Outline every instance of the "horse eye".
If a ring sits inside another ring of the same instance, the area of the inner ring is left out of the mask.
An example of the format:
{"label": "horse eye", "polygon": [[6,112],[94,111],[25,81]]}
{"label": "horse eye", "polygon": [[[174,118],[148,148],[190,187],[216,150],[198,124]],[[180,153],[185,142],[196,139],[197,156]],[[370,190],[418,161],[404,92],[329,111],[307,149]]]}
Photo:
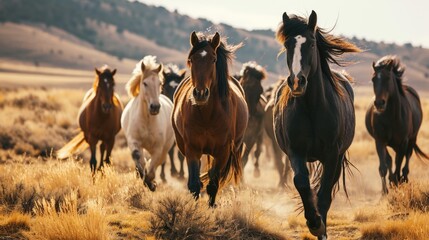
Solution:
{"label": "horse eye", "polygon": [[192,63],[192,61],[189,57],[188,62],[188,63]]}
{"label": "horse eye", "polygon": [[143,82],[143,84],[146,88],[147,87],[147,83],[145,82]]}

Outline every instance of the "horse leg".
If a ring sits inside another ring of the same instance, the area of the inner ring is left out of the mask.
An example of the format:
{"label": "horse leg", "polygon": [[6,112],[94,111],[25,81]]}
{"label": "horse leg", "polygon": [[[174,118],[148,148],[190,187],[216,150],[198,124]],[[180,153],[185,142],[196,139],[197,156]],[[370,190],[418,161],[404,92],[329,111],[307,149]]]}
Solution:
{"label": "horse leg", "polygon": [[201,154],[191,152],[193,153],[187,153],[186,155],[186,159],[188,167],[188,187],[189,191],[193,194],[194,198],[197,199],[199,198],[201,187],[202,189],[202,184],[200,180],[200,162]]}
{"label": "horse leg", "polygon": [[111,153],[113,149],[115,141],[115,138],[112,138],[112,139],[106,142],[106,153],[105,164],[106,162],[107,166],[110,166],[111,164]]}
{"label": "horse leg", "polygon": [[180,166],[179,179],[184,179],[184,161],[185,157],[183,155],[179,150],[178,152],[178,157],[180,162]]}
{"label": "horse leg", "polygon": [[260,176],[259,162],[259,158],[261,154],[262,148],[262,134],[260,134],[256,143],[256,148],[254,154],[255,158],[254,169],[254,176],[255,178],[259,178]]}
{"label": "horse leg", "polygon": [[408,144],[407,142],[406,144],[402,145],[400,149],[397,152],[396,150],[395,161],[395,171],[393,175],[393,178],[389,178],[390,181],[396,186],[398,185],[400,178],[400,172],[403,159],[407,150]]}
{"label": "horse leg", "polygon": [[151,191],[155,191],[157,186],[157,184],[155,180],[155,175],[157,167],[165,162],[168,154],[167,155],[167,152],[154,151],[156,152],[151,152],[151,158],[150,164],[148,168],[147,175],[145,179],[145,182],[148,187]]}
{"label": "horse leg", "polygon": [[[316,233],[320,235],[312,234],[321,239],[327,238],[326,230],[327,222],[327,214],[330,208],[332,201],[332,190],[336,183],[337,183],[341,173],[342,165],[344,158],[344,153],[339,156],[335,156],[332,158],[327,159],[323,165],[323,172],[321,178],[320,184],[320,188],[317,195],[318,197],[317,206],[320,213],[322,217],[325,228],[321,231]],[[330,160],[335,162],[326,162]]]}
{"label": "horse leg", "polygon": [[176,143],[175,142],[171,148],[168,153],[170,160],[171,165],[170,170],[171,176],[176,177],[178,176],[178,172],[174,162],[174,155],[176,147]]}
{"label": "horse leg", "polygon": [[93,178],[95,175],[96,167],[97,163],[96,156],[96,148],[97,140],[90,138],[92,139],[88,139],[88,143],[90,146],[91,156],[90,161],[90,165],[91,171]]}
{"label": "horse leg", "polygon": [[304,214],[307,221],[307,225],[309,229],[313,234],[318,233],[324,230],[325,228],[323,224],[322,219],[317,210],[315,205],[313,192],[310,186],[309,177],[309,173],[306,164],[306,158],[302,156],[296,155],[291,155],[290,158],[291,164],[294,174],[294,184],[300,195],[304,208]]}
{"label": "horse leg", "polygon": [[131,154],[133,159],[135,163],[137,172],[140,178],[143,180],[145,179],[145,168],[146,162],[143,156],[143,153],[140,147],[139,146],[141,145],[134,143],[136,144],[130,145]]}
{"label": "horse leg", "polygon": [[211,207],[215,207],[215,203],[216,197],[219,187],[220,178],[220,174],[221,170],[225,168],[227,164],[228,161],[232,161],[229,159],[233,157],[233,153],[229,151],[228,152],[218,151],[219,155],[218,153],[215,157],[214,155],[213,165],[209,171],[208,172],[210,180],[206,188],[207,189],[207,193],[209,196],[209,206]]}
{"label": "horse leg", "polygon": [[273,150],[275,158],[274,160],[277,171],[278,171],[279,177],[280,178],[278,186],[282,188],[284,188],[286,184],[287,176],[288,171],[290,171],[290,163],[288,159],[286,159],[285,165],[283,162],[283,153],[280,148],[275,145],[273,145]]}
{"label": "horse leg", "polygon": [[410,141],[410,142],[408,145],[407,151],[406,154],[406,159],[405,164],[402,170],[402,174],[401,181],[403,183],[408,183],[409,166],[409,162],[413,152],[413,149],[416,143],[415,140],[414,141]]}
{"label": "horse leg", "polygon": [[386,162],[387,156],[387,151],[386,146],[385,144],[378,141],[376,141],[376,145],[377,153],[379,157],[379,172],[381,179],[382,185],[382,189],[383,195],[387,194],[388,192],[386,181],[387,170],[388,166]]}
{"label": "horse leg", "polygon": [[106,144],[103,140],[102,143],[100,145],[100,164],[97,170],[100,171],[102,171],[103,167],[104,157],[104,155],[106,151]]}
{"label": "horse leg", "polygon": [[166,162],[164,162],[161,166],[161,171],[160,175],[162,182],[166,183],[167,182],[165,177],[165,173],[164,171]]}

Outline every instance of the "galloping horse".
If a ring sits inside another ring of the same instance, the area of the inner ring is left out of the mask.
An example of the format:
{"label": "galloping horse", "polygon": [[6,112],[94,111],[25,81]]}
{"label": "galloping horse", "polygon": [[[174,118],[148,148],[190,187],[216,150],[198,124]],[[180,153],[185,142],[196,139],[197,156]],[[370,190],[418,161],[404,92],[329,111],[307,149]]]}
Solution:
{"label": "galloping horse", "polygon": [[[330,62],[341,66],[342,60],[335,58],[346,52],[360,52],[359,48],[343,39],[331,35],[316,26],[317,20],[316,12],[312,11],[308,21],[298,16],[290,17],[284,12],[283,19],[276,34],[277,39],[285,48],[287,52],[287,65],[290,75],[276,93],[274,116],[274,123],[276,139],[280,147],[289,157],[294,174],[294,184],[302,199],[307,225],[311,233],[321,239],[327,239],[326,229],[327,216],[337,184],[343,168],[347,166],[348,161],[345,154],[352,142],[355,130],[354,95],[350,82],[351,78],[338,72],[332,71],[329,66]],[[306,163],[316,161],[317,159],[323,167],[318,186],[317,197],[313,196],[313,191],[310,186],[309,173]],[[345,179],[343,174],[343,183]]]}
{"label": "galloping horse", "polygon": [[[156,168],[166,160],[169,151],[173,145],[174,141],[173,130],[169,121],[173,105],[171,101],[165,96],[160,94],[162,81],[162,64],[157,64],[155,56],[146,56],[137,64],[133,72],[131,79],[127,82],[126,87],[128,94],[132,98],[125,108],[121,121],[132,157],[136,165],[136,168],[140,176],[152,192],[156,189],[156,182],[154,181]],[[142,148],[146,149],[151,155],[151,160],[146,176],[146,160],[143,154]]]}
{"label": "galloping horse", "polygon": [[262,94],[263,92],[261,81],[266,78],[266,70],[255,62],[248,62],[243,65],[238,79],[244,90],[249,113],[249,119],[248,124],[244,138],[244,142],[246,146],[246,149],[243,156],[243,169],[247,163],[250,151],[256,143],[256,149],[254,153],[255,159],[254,167],[255,166],[254,174],[257,178],[260,174],[259,165],[259,158],[261,151],[262,139],[263,135],[264,111],[267,102],[265,98]]}
{"label": "galloping horse", "polygon": [[[228,62],[238,46],[231,46],[226,44],[217,33],[212,36],[198,35],[193,31],[190,38],[191,49],[188,56],[188,65],[191,70],[191,76],[180,83],[174,95],[174,107],[172,117],[172,122],[177,144],[180,150],[185,156],[187,161],[189,177],[188,182],[188,188],[197,199],[203,185],[201,181],[205,182],[209,181],[207,187],[207,192],[209,196],[209,205],[214,207],[217,190],[232,178],[237,182],[241,176],[242,171],[241,160],[244,134],[247,126],[248,112],[243,90],[238,81],[229,77]],[[211,155],[213,159],[210,170],[200,178],[200,157],[204,154]]]}
{"label": "galloping horse", "polygon": [[123,106],[118,95],[114,93],[114,88],[115,82],[113,77],[116,73],[116,69],[112,70],[106,65],[99,69],[95,68],[96,77],[92,88],[86,93],[78,115],[78,121],[81,132],[62,148],[56,152],[59,159],[66,158],[75,153],[81,152],[89,146],[91,151],[90,165],[93,176],[94,176],[97,164],[96,155],[96,146],[98,141],[102,141],[100,148],[101,159],[98,171],[104,167],[103,162],[110,164],[110,157],[114,144],[116,134],[121,130],[120,120],[123,109]]}
{"label": "galloping horse", "polygon": [[[389,171],[389,181],[397,185],[399,181],[408,183],[409,161],[413,151],[414,150],[418,156],[428,158],[428,156],[421,151],[416,142],[418,132],[422,122],[422,110],[420,100],[418,94],[413,88],[402,83],[402,79],[405,68],[401,64],[400,60],[395,56],[386,56],[373,63],[374,73],[372,79],[375,96],[375,102],[367,109],[365,121],[367,129],[371,136],[375,139],[376,147],[380,162],[379,171],[381,177],[383,194],[387,194],[386,178],[387,170]],[[394,174],[392,171],[392,159],[386,148],[388,146],[393,148],[396,153],[395,161],[396,167]],[[402,177],[400,171],[404,155],[406,159],[405,165],[402,170]]]}
{"label": "galloping horse", "polygon": [[[185,77],[186,69],[179,70],[178,66],[174,64],[168,64],[164,66],[162,74],[164,79],[162,84],[162,88],[161,93],[168,97],[173,102],[173,96],[175,91],[180,83]],[[183,155],[178,150],[178,156],[180,163],[180,172],[178,172],[175,166],[174,161],[174,157],[175,143],[174,146],[170,149],[169,153],[171,165],[171,176],[177,176],[181,179],[185,178],[184,177],[184,169],[183,165],[184,159]],[[164,169],[165,163],[161,167],[161,177],[165,182],[165,173]]]}

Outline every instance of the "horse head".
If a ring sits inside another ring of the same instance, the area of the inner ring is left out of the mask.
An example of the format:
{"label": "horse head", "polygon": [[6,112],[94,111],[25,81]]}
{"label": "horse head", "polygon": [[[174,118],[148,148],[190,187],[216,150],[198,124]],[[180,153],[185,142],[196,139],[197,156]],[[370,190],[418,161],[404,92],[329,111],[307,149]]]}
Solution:
{"label": "horse head", "polygon": [[220,35],[216,32],[214,36],[209,40],[203,40],[201,41],[195,32],[192,32],[190,38],[191,49],[188,58],[188,66],[191,70],[191,76],[193,88],[192,94],[195,101],[197,105],[203,105],[207,103],[210,95],[210,89],[213,89],[215,83],[216,75],[217,47],[218,48],[220,44]]}
{"label": "horse head", "polygon": [[106,66],[105,66],[100,70],[96,68],[95,69],[95,73],[96,71],[98,82],[97,80],[95,86],[96,94],[99,98],[101,102],[102,110],[104,113],[108,113],[112,108],[113,106],[114,84],[115,84],[113,76],[114,76],[116,72],[116,68],[112,71]]}
{"label": "horse head", "polygon": [[170,100],[173,100],[173,96],[176,89],[179,84],[185,77],[186,73],[186,69],[179,70],[177,66],[172,64],[167,64],[163,69],[162,73],[163,75],[164,80],[162,84],[162,94],[163,94],[170,98]]}
{"label": "horse head", "polygon": [[162,75],[163,64],[159,64],[155,69],[150,66],[145,66],[144,61],[141,61],[141,70],[143,74],[141,75],[140,88],[140,92],[145,98],[148,105],[149,113],[152,115],[158,115],[161,105],[160,104],[159,97],[161,90],[161,86],[163,78]]}

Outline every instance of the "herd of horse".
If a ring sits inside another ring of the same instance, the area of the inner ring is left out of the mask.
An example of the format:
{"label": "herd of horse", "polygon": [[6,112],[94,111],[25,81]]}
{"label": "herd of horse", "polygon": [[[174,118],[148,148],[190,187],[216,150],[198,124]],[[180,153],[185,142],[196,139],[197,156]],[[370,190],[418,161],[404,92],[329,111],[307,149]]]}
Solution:
{"label": "herd of horse", "polygon": [[[241,45],[230,45],[217,33],[210,35],[192,32],[190,36],[190,49],[187,60],[190,76],[186,77],[186,70],[171,64],[165,65],[157,62],[155,56],[147,56],[138,62],[126,87],[130,100],[124,109],[119,97],[114,93],[114,76],[116,71],[106,67],[95,69],[96,75],[93,87],[86,93],[79,115],[80,133],[56,153],[59,158],[64,158],[89,146],[91,151],[90,167],[93,175],[97,172],[96,151],[97,142],[101,141],[100,149],[101,157],[98,170],[102,170],[103,163],[110,164],[110,157],[116,135],[122,127],[139,176],[151,191],[156,191],[155,170],[162,165],[161,178],[165,180],[164,164],[168,155],[171,162],[171,175],[184,178],[184,158],[188,168],[188,189],[196,199],[205,185],[209,199],[209,205],[214,207],[219,189],[232,180],[239,181],[252,149],[255,157],[255,177],[260,175],[258,159],[261,153],[263,138],[269,139],[264,147],[269,147],[280,177],[279,185],[284,187],[291,169],[293,173],[293,182],[301,198],[309,231],[320,239],[326,239],[327,215],[342,172],[349,166],[347,151],[353,140],[355,129],[354,95],[351,83],[353,79],[346,73],[332,70],[330,64],[343,66],[345,62],[340,58],[342,54],[361,51],[358,47],[342,38],[334,36],[317,25],[317,15],[313,10],[308,19],[284,13],[275,37],[286,53],[288,77],[278,81],[271,91],[264,92],[262,82],[266,77],[265,69],[255,62],[245,63],[239,75],[232,76],[228,70],[234,53]],[[414,150],[419,157],[429,158],[416,144],[417,135],[422,121],[422,110],[418,94],[414,89],[402,83],[404,67],[396,56],[385,56],[372,65],[374,73],[372,78],[375,100],[368,108],[365,120],[368,131],[375,141],[380,163],[379,168],[383,193],[387,194],[386,174],[389,170],[389,181],[393,185],[408,181],[409,161]],[[392,172],[392,159],[386,149],[387,145],[395,150],[396,169]],[[309,171],[308,163],[319,161],[321,167]],[[176,146],[180,161],[180,171],[174,164]],[[318,182],[312,187],[309,180],[312,174],[318,177]],[[406,161],[401,173],[401,166],[405,155]],[[144,149],[151,156],[145,156]]]}

